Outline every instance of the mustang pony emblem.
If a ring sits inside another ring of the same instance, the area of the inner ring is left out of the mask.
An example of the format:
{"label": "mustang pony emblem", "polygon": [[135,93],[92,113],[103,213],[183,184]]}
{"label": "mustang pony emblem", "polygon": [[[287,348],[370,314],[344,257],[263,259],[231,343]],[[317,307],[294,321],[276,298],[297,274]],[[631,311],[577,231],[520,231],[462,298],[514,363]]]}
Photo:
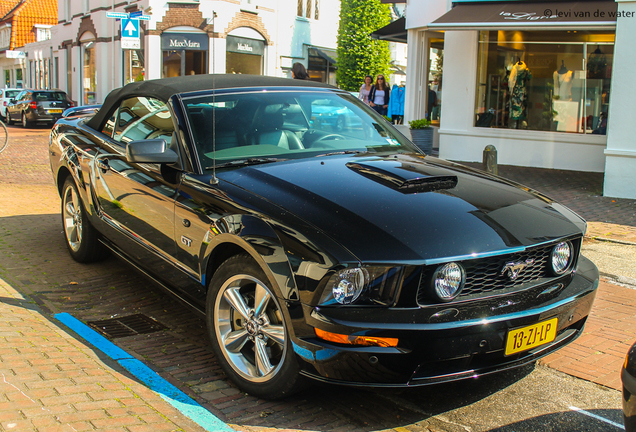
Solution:
{"label": "mustang pony emblem", "polygon": [[528,260],[517,262],[510,262],[505,264],[501,272],[502,276],[508,273],[510,280],[515,280],[523,269],[530,266],[534,263],[534,259],[526,259]]}

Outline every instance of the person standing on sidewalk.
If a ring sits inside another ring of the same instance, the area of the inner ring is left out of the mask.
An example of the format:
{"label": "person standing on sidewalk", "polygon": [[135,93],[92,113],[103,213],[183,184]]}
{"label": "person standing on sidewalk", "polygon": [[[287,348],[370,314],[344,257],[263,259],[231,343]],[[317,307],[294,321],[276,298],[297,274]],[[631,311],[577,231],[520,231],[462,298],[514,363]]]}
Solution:
{"label": "person standing on sidewalk", "polygon": [[387,84],[383,75],[378,75],[376,79],[376,83],[371,87],[369,94],[369,105],[376,111],[380,114],[386,116],[388,111],[388,106],[390,98],[390,90]]}
{"label": "person standing on sidewalk", "polygon": [[361,87],[359,93],[359,99],[363,101],[365,104],[369,105],[369,95],[370,91],[373,86],[373,77],[370,75],[366,75],[364,81],[364,82]]}

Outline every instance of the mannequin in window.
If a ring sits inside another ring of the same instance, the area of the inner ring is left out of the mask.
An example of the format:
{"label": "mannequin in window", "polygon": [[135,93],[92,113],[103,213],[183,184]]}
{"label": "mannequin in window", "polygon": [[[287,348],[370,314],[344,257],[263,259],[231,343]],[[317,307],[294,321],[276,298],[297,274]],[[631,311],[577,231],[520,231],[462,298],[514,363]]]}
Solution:
{"label": "mannequin in window", "polygon": [[527,111],[528,85],[529,81],[532,77],[531,73],[524,62],[519,58],[511,69],[510,76],[508,82],[510,93],[510,100],[509,105],[510,109],[509,116],[509,128],[527,128]]}
{"label": "mannequin in window", "polygon": [[571,92],[572,83],[573,79],[573,72],[566,67],[563,60],[561,66],[558,70],[553,73],[554,85],[554,95],[559,97],[554,99],[568,101],[572,99]]}

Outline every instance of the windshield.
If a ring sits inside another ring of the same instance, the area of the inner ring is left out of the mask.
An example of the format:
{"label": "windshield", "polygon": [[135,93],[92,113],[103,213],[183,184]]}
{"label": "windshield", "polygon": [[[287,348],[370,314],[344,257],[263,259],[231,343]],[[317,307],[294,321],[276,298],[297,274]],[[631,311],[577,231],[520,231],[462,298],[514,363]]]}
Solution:
{"label": "windshield", "polygon": [[5,90],[6,98],[10,98],[8,99],[14,98],[19,94],[21,90]]}
{"label": "windshield", "polygon": [[420,151],[392,127],[389,122],[355,98],[348,94],[327,92],[297,91],[263,91],[248,93],[198,96],[184,99],[184,103],[199,157],[204,168],[211,169],[213,165],[238,166],[227,162],[238,161],[262,163],[264,158],[268,161],[314,157],[320,155],[348,152],[392,153],[415,152]]}

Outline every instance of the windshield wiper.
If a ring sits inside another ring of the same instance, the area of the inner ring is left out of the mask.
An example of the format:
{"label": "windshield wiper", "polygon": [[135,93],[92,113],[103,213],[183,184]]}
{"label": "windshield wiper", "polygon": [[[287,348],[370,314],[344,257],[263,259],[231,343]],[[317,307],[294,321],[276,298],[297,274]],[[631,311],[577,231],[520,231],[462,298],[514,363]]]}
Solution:
{"label": "windshield wiper", "polygon": [[[218,164],[215,166],[216,168],[254,165],[283,161],[288,159],[276,158],[248,158],[246,159],[241,159],[223,163]],[[211,167],[206,167],[206,170],[210,170],[214,168],[214,166],[209,166]]]}
{"label": "windshield wiper", "polygon": [[316,157],[320,157],[336,155],[353,154],[367,153],[362,151],[356,150],[347,150],[345,151],[339,151],[322,154],[315,156]]}

